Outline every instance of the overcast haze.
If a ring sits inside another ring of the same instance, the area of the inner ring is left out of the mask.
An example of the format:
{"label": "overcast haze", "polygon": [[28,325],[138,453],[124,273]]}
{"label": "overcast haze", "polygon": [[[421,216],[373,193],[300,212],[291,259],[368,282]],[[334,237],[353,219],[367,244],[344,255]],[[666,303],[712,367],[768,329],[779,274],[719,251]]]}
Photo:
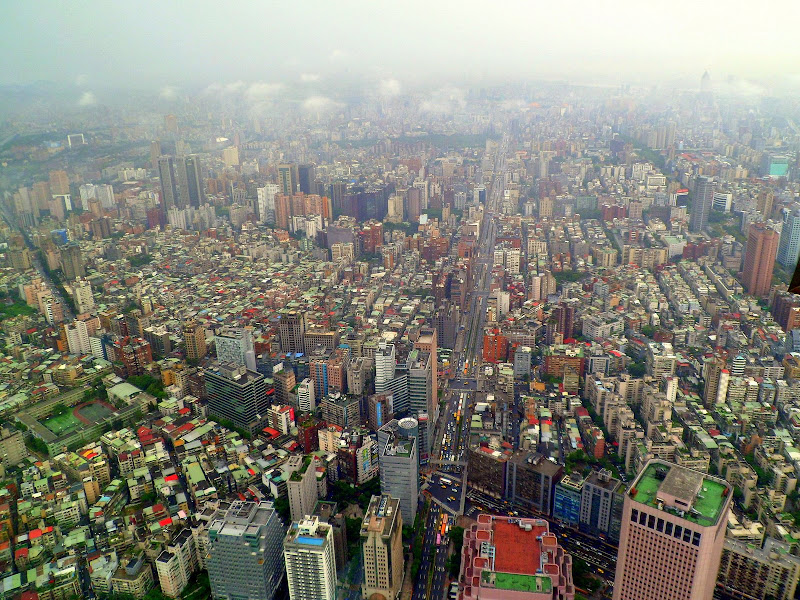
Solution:
{"label": "overcast haze", "polygon": [[123,86],[172,90],[238,81],[289,82],[311,86],[362,77],[394,82],[395,90],[403,86],[444,80],[459,83],[543,78],[590,83],[687,81],[695,84],[706,68],[718,82],[730,76],[780,88],[800,82],[800,43],[797,36],[800,2],[715,2],[579,1],[433,2],[301,1],[295,2],[233,1],[38,2],[5,0],[0,25],[0,54],[4,63],[0,84],[24,84],[41,80],[75,84],[91,94],[93,89]]}

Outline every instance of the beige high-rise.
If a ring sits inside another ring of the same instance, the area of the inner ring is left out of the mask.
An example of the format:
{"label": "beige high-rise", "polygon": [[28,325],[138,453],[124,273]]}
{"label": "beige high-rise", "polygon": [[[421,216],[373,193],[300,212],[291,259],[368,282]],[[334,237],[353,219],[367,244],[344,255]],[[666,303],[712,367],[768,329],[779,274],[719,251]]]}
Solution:
{"label": "beige high-rise", "polygon": [[712,600],[725,537],[727,517],[733,491],[727,482],[665,461],[650,460],[625,495],[613,599],[618,600]]}
{"label": "beige high-rise", "polygon": [[207,351],[205,329],[201,324],[194,320],[190,320],[185,323],[183,329],[183,334],[186,351],[186,359],[196,361],[206,356]]}
{"label": "beige high-rise", "polygon": [[372,496],[364,518],[360,532],[364,570],[364,582],[362,586],[362,599],[367,600],[376,600],[380,598],[392,600],[398,597],[402,586],[404,571],[402,532],[402,519],[399,500],[388,495]]}

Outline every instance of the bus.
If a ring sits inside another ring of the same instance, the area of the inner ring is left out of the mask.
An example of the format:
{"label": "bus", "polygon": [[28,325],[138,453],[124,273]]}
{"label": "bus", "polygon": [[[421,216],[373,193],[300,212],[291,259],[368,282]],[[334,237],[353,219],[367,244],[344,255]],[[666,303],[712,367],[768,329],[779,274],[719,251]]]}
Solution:
{"label": "bus", "polygon": [[452,480],[451,480],[447,478],[441,477],[440,480],[443,483],[447,485],[452,485]]}
{"label": "bus", "polygon": [[442,545],[441,544],[441,534],[437,533],[436,544],[438,546]]}

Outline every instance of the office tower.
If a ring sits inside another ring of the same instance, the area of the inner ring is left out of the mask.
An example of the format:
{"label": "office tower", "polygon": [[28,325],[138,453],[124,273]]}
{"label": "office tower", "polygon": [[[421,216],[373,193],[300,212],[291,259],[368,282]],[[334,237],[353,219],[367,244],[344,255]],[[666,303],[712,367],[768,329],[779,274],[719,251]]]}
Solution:
{"label": "office tower", "polygon": [[693,196],[690,216],[689,231],[696,233],[702,231],[707,225],[710,212],[715,187],[715,183],[707,177],[701,177],[697,179]]}
{"label": "office tower", "polygon": [[286,464],[286,471],[290,474],[287,483],[287,492],[289,500],[291,520],[298,521],[311,514],[317,501],[317,482],[315,460],[311,455],[304,456],[298,455],[291,455]]}
{"label": "office tower", "polygon": [[377,431],[394,418],[393,407],[393,398],[391,394],[376,394],[368,395],[367,402],[368,426],[372,431]]}
{"label": "office tower", "polygon": [[165,129],[168,133],[177,134],[178,132],[178,125],[177,118],[174,114],[169,114],[164,117],[164,123]]}
{"label": "office tower", "polygon": [[210,523],[208,531],[208,560],[207,567],[213,597],[218,600],[272,600],[284,576],[284,563],[282,553],[282,546],[285,530],[271,502],[256,502],[234,501],[223,516],[218,516]]}
{"label": "office tower", "polygon": [[[414,348],[427,352],[430,356],[431,362],[431,379],[432,401],[431,405],[434,410],[438,411],[437,395],[438,393],[438,338],[437,329],[425,326],[420,329],[419,336],[414,343]],[[438,413],[431,416],[434,421],[437,417]]]}
{"label": "office tower", "polygon": [[382,394],[382,390],[378,391],[378,386],[386,383],[394,379],[396,367],[395,350],[394,344],[387,344],[385,340],[380,340],[378,349],[375,353],[375,364],[376,372],[375,379],[376,391]]}
{"label": "office tower", "polygon": [[[221,363],[231,363],[240,366],[247,366],[250,370],[255,370],[255,362],[252,330],[245,328],[224,328],[215,335],[215,343],[218,361]],[[248,365],[248,357],[250,357],[249,363]]]}
{"label": "office tower", "polygon": [[231,168],[238,167],[240,164],[239,150],[237,146],[231,146],[222,150],[222,159],[224,164],[226,168]]}
{"label": "office tower", "polygon": [[620,481],[612,477],[610,472],[605,469],[598,472],[593,470],[583,483],[579,526],[581,530],[594,536],[604,536],[614,541],[619,539],[622,512],[624,501],[624,487]]}
{"label": "office tower", "polygon": [[283,542],[283,549],[290,600],[335,600],[337,579],[334,549],[333,528],[314,515],[300,520],[295,520],[290,527]]}
{"label": "office tower", "polygon": [[553,518],[572,526],[576,526],[580,523],[582,496],[583,486],[584,480],[580,473],[573,471],[572,473],[564,477],[555,485],[553,499]]}
{"label": "office tower", "polygon": [[315,165],[311,164],[300,164],[297,168],[299,191],[305,194],[314,194],[318,191],[315,188],[315,182],[316,178],[315,171]]}
{"label": "office tower", "polygon": [[756,297],[765,297],[769,292],[772,282],[773,269],[778,249],[779,235],[776,231],[762,223],[752,223],[749,228],[742,281],[747,292]]}
{"label": "office tower", "polygon": [[727,396],[728,385],[730,378],[730,373],[727,368],[726,359],[722,356],[710,356],[704,358],[702,372],[704,382],[703,401],[703,406],[713,410],[717,405],[725,403]]}
{"label": "office tower", "polygon": [[769,189],[765,189],[758,193],[756,208],[762,215],[765,220],[770,218],[773,209],[774,197],[773,191]]}
{"label": "office tower", "polygon": [[207,352],[205,332],[205,328],[198,322],[194,320],[190,320],[183,324],[183,335],[186,353],[186,358],[190,361],[197,361],[205,357]]}
{"label": "office tower", "polygon": [[79,278],[84,278],[86,275],[83,258],[79,243],[70,243],[60,248],[60,259],[62,272],[66,280],[73,280]]}
{"label": "office tower", "polygon": [[179,207],[179,197],[178,193],[174,160],[172,156],[162,156],[158,158],[158,167],[161,190],[161,205],[165,213],[174,207]]}
{"label": "office tower", "polygon": [[724,593],[725,597],[762,600],[772,599],[777,600],[790,600],[794,598],[800,576],[800,558],[792,554],[790,544],[774,538],[767,538],[762,546],[726,538],[722,554],[716,587]]}
{"label": "office tower", "polygon": [[263,374],[249,370],[245,367],[226,363],[218,363],[205,370],[205,384],[208,397],[208,412],[210,416],[229,420],[237,427],[255,433],[263,427],[268,414],[269,404],[266,393],[266,384]]}
{"label": "office tower", "polygon": [[52,195],[70,195],[70,187],[69,178],[66,172],[62,170],[49,171],[49,181],[50,191]]}
{"label": "office tower", "polygon": [[3,425],[0,429],[0,465],[5,468],[14,467],[24,460],[28,455],[27,447],[25,446],[24,437],[21,431]]}
{"label": "office tower", "polygon": [[372,497],[364,517],[360,532],[364,573],[364,581],[362,585],[362,599],[367,600],[383,597],[388,600],[394,600],[400,592],[404,573],[402,530],[403,521],[398,499],[384,494]]}
{"label": "office tower", "polygon": [[281,194],[285,196],[291,196],[295,194],[299,191],[299,178],[297,164],[279,164],[278,169],[279,183]]}
{"label": "office tower", "polygon": [[419,462],[416,437],[411,436],[407,438],[401,437],[405,429],[397,427],[388,436],[384,444],[379,447],[379,467],[381,487],[381,493],[399,499],[403,520],[407,523],[414,523],[419,495]]}
{"label": "office tower", "polygon": [[279,323],[279,333],[281,350],[286,353],[295,353],[304,351],[304,337],[307,327],[305,313],[293,310],[286,313],[282,313]]}
{"label": "office tower", "polygon": [[478,514],[476,523],[464,531],[459,581],[460,597],[466,600],[474,599],[503,600],[510,597],[516,600],[542,600],[546,599],[571,600],[575,597],[575,589],[572,578],[572,557],[559,545],[555,534],[550,532],[548,522],[542,519],[516,518],[486,514]]}
{"label": "office tower", "polygon": [[275,388],[275,400],[280,404],[287,404],[292,403],[291,394],[296,385],[296,376],[294,371],[290,365],[281,363],[272,367],[273,375],[273,380]]}
{"label": "office tower", "polygon": [[432,372],[432,358],[429,353],[419,350],[412,350],[409,354],[407,363],[409,408],[412,414],[424,413],[430,415],[432,419],[436,420],[436,411],[438,407],[434,406],[432,383],[433,379]]}
{"label": "office tower", "polygon": [[268,183],[261,187],[257,188],[257,217],[260,223],[264,223],[268,222],[275,223],[275,196],[279,193],[280,189],[278,185],[273,183]]}
{"label": "office tower", "polygon": [[316,406],[313,381],[309,378],[305,378],[298,384],[296,392],[298,406],[301,411],[310,412],[315,410]]}
{"label": "office tower", "polygon": [[558,306],[554,308],[552,318],[555,322],[555,330],[563,335],[563,339],[574,338],[575,305],[571,302],[569,303],[561,302]]}
{"label": "office tower", "polygon": [[82,279],[76,279],[72,286],[73,298],[76,308],[76,312],[79,314],[93,312],[95,308],[95,305],[92,293],[91,285],[87,280],[80,278]]}
{"label": "office tower", "polygon": [[163,154],[161,144],[159,140],[151,141],[150,148],[150,161],[153,169],[156,170],[158,169],[158,158]]}
{"label": "office tower", "polygon": [[331,526],[332,530],[336,570],[338,573],[347,563],[347,556],[348,550],[346,520],[343,514],[339,511],[336,503],[323,500],[318,500],[314,510],[313,515],[318,517],[320,521],[326,523]]}
{"label": "office tower", "polygon": [[155,565],[161,591],[168,597],[179,598],[182,591],[189,583],[192,576],[199,568],[199,562],[195,539],[190,528],[184,528],[174,536],[172,540],[156,559]]}
{"label": "office tower", "polygon": [[797,264],[800,253],[800,208],[784,215],[782,231],[781,232],[777,257],[778,262],[789,271],[793,271]]}
{"label": "office tower", "polygon": [[179,195],[179,208],[193,207],[198,208],[205,203],[205,199],[201,171],[201,167],[198,155],[191,155],[184,157],[180,157],[175,164]]}
{"label": "office tower", "polygon": [[646,464],[625,495],[613,598],[619,600],[711,600],[718,571],[726,533],[727,517],[733,490],[727,482],[665,461],[654,459]]}

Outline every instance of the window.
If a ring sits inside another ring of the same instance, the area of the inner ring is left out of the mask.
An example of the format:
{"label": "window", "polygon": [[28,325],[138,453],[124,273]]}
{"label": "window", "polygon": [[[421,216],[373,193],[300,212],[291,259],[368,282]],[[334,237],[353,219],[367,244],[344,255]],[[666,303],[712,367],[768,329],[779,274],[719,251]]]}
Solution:
{"label": "window", "polygon": [[672,535],[673,529],[673,523],[669,522],[667,522],[665,526],[665,534],[668,535]]}
{"label": "window", "polygon": [[696,546],[700,546],[701,534],[698,532],[693,532],[692,544]]}
{"label": "window", "polygon": [[676,539],[680,539],[683,531],[682,527],[676,525],[674,531],[674,536]]}
{"label": "window", "polygon": [[639,511],[636,509],[632,509],[631,514],[631,519],[629,519],[633,522],[637,522]]}
{"label": "window", "polygon": [[664,522],[663,518],[658,518],[656,525],[656,530],[659,532],[663,532]]}
{"label": "window", "polygon": [[685,529],[683,535],[683,541],[686,542],[690,542],[691,540],[692,531],[688,529]]}
{"label": "window", "polygon": [[648,518],[648,525],[647,523],[648,528],[653,529],[655,525],[655,516],[653,515],[649,515]]}

